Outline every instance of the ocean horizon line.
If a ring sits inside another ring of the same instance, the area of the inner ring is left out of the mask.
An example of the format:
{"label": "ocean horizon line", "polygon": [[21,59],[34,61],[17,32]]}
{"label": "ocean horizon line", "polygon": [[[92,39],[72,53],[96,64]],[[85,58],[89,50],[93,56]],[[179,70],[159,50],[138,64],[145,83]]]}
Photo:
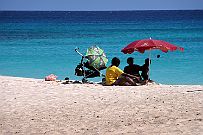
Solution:
{"label": "ocean horizon line", "polygon": [[142,11],[203,11],[203,9],[142,9],[142,10],[140,9],[138,10],[0,10],[0,12],[5,12],[3,11],[8,12],[127,12]]}

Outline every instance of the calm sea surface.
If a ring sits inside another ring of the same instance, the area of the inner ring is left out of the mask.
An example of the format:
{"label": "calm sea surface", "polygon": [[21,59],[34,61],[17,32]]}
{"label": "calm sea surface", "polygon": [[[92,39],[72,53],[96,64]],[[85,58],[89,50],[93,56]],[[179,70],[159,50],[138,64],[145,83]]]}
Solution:
{"label": "calm sea surface", "polygon": [[[131,56],[135,58],[135,63],[142,65],[149,52],[142,54],[136,52],[130,55],[122,54],[121,49],[131,42],[136,40],[150,38],[163,40],[185,48],[184,52],[177,51],[165,53],[155,50],[151,51],[152,64],[151,67],[151,78],[157,82],[165,84],[203,84],[203,10],[198,11],[137,11],[91,12],[12,12],[0,11],[0,75],[14,76],[36,78],[43,78],[47,75],[53,73],[60,77],[58,79],[63,79],[68,76],[71,79],[82,79],[74,75],[74,70],[77,64],[80,62],[81,56],[77,54],[74,50],[76,47],[80,48],[80,52],[84,54],[86,53],[86,49],[92,45],[97,45],[104,50],[109,60],[108,65],[109,65],[112,58],[116,56],[121,59],[121,63],[120,68],[123,69],[126,64],[126,59]],[[92,81],[98,81],[102,78],[96,78]],[[162,55],[159,59],[155,56]]]}

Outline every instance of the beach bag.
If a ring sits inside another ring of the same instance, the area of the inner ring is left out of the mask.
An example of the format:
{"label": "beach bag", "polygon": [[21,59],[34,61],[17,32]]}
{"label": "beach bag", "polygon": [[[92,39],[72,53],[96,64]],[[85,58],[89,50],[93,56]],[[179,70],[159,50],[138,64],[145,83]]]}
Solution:
{"label": "beach bag", "polygon": [[57,77],[56,75],[52,74],[49,75],[45,77],[45,81],[56,81]]}

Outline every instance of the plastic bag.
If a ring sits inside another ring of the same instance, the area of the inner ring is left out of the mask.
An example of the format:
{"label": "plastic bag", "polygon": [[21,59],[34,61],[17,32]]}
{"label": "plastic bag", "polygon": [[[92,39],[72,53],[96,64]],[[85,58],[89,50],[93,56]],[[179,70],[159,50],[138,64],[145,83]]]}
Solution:
{"label": "plastic bag", "polygon": [[52,74],[49,75],[45,77],[45,81],[56,81],[57,77],[56,75]]}

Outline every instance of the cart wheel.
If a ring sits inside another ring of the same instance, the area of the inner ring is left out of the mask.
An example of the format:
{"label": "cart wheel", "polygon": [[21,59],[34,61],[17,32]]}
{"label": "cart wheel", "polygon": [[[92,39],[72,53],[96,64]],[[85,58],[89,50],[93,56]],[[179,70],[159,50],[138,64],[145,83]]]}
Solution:
{"label": "cart wheel", "polygon": [[85,78],[83,78],[82,81],[82,83],[87,83],[89,81]]}

